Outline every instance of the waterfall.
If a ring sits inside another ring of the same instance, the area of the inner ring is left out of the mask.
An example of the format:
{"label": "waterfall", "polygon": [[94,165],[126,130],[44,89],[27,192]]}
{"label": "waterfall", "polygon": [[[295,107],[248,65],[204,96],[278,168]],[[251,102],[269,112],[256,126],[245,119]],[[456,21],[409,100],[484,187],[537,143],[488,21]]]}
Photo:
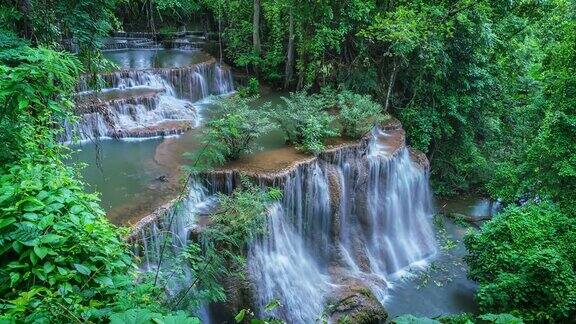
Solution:
{"label": "waterfall", "polygon": [[[427,174],[410,160],[408,149],[404,147],[391,154],[390,148],[382,144],[388,134],[376,129],[368,143],[367,154],[359,152],[345,152],[332,159],[298,167],[284,182],[283,190],[285,195],[282,206],[277,205],[268,221],[269,236],[251,247],[249,256],[250,274],[255,285],[259,309],[274,298],[280,298],[283,308],[276,313],[290,322],[313,322],[322,314],[325,299],[331,287],[338,285],[337,277],[348,276],[361,280],[384,302],[388,283],[395,273],[434,254],[437,248],[429,217],[433,212]],[[329,185],[330,174],[334,174],[332,182],[336,185]]]}
{"label": "waterfall", "polygon": [[[71,142],[74,135],[78,136],[81,142],[100,137],[148,137],[162,135],[178,134],[192,127],[198,126],[199,118],[197,109],[202,106],[193,104],[212,95],[226,94],[233,91],[233,80],[231,70],[216,63],[214,58],[206,62],[177,68],[165,68],[145,70],[125,70],[97,75],[98,83],[104,88],[100,91],[94,91],[89,82],[89,76],[83,76],[77,85],[78,94],[77,107],[82,107],[78,121],[74,123],[64,122],[65,130],[62,141]],[[176,123],[176,121],[185,121],[188,123]]]}
{"label": "waterfall", "polygon": [[329,278],[322,271],[316,260],[306,247],[303,236],[298,233],[296,228],[289,221],[284,212],[284,208],[278,203],[272,206],[268,219],[268,235],[252,246],[249,252],[249,273],[256,287],[258,309],[263,309],[266,304],[278,297],[284,306],[275,315],[285,318],[290,322],[307,322],[316,318],[321,313],[325,294],[329,287]]}
{"label": "waterfall", "polygon": [[[434,255],[437,249],[431,221],[433,211],[427,171],[411,159],[410,150],[404,145],[404,131],[399,127],[394,129],[376,129],[359,143],[332,149],[275,174],[252,175],[262,186],[277,185],[283,190],[283,200],[270,205],[267,220],[267,233],[248,246],[247,270],[251,285],[251,295],[259,317],[274,315],[289,322],[308,323],[316,321],[323,313],[327,304],[341,297],[341,292],[370,290],[377,305],[384,303],[389,293],[389,286],[403,270]],[[220,192],[231,193],[241,177],[237,170],[221,171],[216,171],[205,175],[206,188],[197,184],[191,188],[191,198],[176,210],[185,217],[176,219],[169,231],[176,234],[174,245],[185,246],[191,229],[189,220],[194,218],[200,206],[211,199],[210,193]],[[164,225],[147,225],[149,235],[143,235],[142,246],[152,253],[146,253],[146,263],[153,264]],[[271,313],[264,311],[265,305],[278,298],[282,306]]]}
{"label": "waterfall", "polygon": [[[216,204],[216,196],[210,195],[205,187],[196,181],[192,181],[189,186],[188,196],[178,205],[162,210],[163,217],[151,217],[150,221],[140,225],[140,228],[132,240],[136,243],[136,255],[140,255],[144,261],[141,267],[146,270],[156,269],[158,263],[162,253],[166,255],[163,259],[163,265],[162,269],[169,268],[165,263],[170,259],[169,255],[176,256],[185,249],[188,244],[190,237],[190,233],[197,227],[198,215],[208,213]],[[163,248],[164,243],[167,239],[169,243]]]}

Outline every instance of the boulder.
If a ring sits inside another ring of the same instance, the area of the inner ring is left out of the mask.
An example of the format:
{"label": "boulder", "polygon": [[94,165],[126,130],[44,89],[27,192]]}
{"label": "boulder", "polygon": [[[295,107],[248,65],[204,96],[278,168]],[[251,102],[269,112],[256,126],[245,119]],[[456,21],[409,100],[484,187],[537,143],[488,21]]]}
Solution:
{"label": "boulder", "polygon": [[374,294],[360,279],[348,277],[339,276],[340,282],[340,286],[334,290],[327,300],[327,314],[331,323],[349,323],[362,324],[385,323],[388,315],[383,306]]}

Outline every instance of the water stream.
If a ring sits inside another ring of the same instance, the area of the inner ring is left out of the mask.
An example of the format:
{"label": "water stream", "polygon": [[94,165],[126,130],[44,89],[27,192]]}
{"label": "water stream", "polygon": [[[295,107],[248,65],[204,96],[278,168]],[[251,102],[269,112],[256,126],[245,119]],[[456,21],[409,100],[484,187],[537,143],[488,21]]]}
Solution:
{"label": "water stream", "polygon": [[[376,129],[359,145],[331,151],[276,176],[273,182],[283,190],[283,200],[269,207],[268,233],[248,248],[248,275],[256,308],[261,316],[275,315],[292,323],[310,323],[316,321],[324,311],[328,301],[338,297],[337,292],[351,283],[370,290],[393,316],[409,312],[429,316],[444,312],[474,311],[473,302],[468,302],[475,288],[462,274],[466,272],[460,265],[449,268],[456,278],[441,289],[437,287],[420,289],[421,272],[428,264],[448,259],[440,251],[437,231],[431,223],[435,210],[426,170],[415,162],[404,142],[402,129]],[[230,73],[211,60],[191,58],[179,52],[140,50],[125,50],[109,53],[125,70],[101,76],[106,89],[96,95],[104,104],[104,109],[82,115],[80,124],[68,127],[68,133],[81,133],[90,138],[116,137],[120,134],[132,140],[98,142],[97,146],[90,144],[71,147],[78,150],[71,162],[88,162],[89,166],[83,170],[86,181],[99,192],[112,221],[120,224],[133,223],[143,215],[166,201],[179,190],[178,169],[185,162],[181,153],[198,149],[198,128],[201,120],[210,118],[212,103],[206,100],[211,94],[224,94],[234,91]],[[183,205],[170,211],[169,218],[155,220],[140,229],[137,237],[141,244],[137,253],[143,257],[143,269],[153,268],[158,258],[160,244],[170,235],[170,250],[177,253],[185,247],[192,231],[196,229],[200,214],[206,214],[215,204],[214,191],[230,192],[236,183],[235,174],[227,172],[221,182],[193,182]],[[179,136],[170,138],[167,129],[153,128],[167,121],[189,121],[194,129],[176,132]],[[274,133],[262,139],[261,145],[265,150],[283,146],[282,135]],[[272,313],[263,312],[264,306],[277,297],[283,305]],[[91,91],[87,83],[80,83],[79,90],[85,94]],[[461,237],[462,231],[449,227],[452,235]],[[169,288],[175,293],[181,283],[173,282]],[[269,178],[256,178],[263,185],[269,185]],[[452,255],[462,255],[460,245]],[[412,306],[421,297],[427,301]],[[265,99],[278,98],[278,94],[272,94]],[[142,135],[149,139],[136,140]],[[444,274],[435,274],[438,280]],[[97,156],[101,163],[94,163]],[[488,204],[491,213],[494,206]]]}
{"label": "water stream", "polygon": [[[98,75],[95,82],[93,76],[82,76],[78,85],[77,105],[80,115],[76,122],[65,121],[63,141],[68,142],[78,141],[85,142],[103,138],[136,138],[179,134],[199,125],[199,109],[203,106],[195,104],[213,95],[228,94],[234,90],[231,70],[219,64],[215,60],[203,52],[175,50],[141,50],[125,50],[108,52],[107,57],[124,69],[117,71]],[[98,89],[93,83],[99,84],[103,89]]]}

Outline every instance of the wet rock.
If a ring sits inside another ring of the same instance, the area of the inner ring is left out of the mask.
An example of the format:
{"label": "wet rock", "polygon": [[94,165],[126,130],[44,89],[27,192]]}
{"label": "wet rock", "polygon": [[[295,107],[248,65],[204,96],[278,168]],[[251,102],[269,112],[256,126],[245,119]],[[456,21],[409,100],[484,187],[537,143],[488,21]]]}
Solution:
{"label": "wet rock", "polygon": [[417,165],[421,168],[425,170],[429,170],[430,166],[430,164],[426,154],[411,147],[409,147],[409,151],[411,160]]}
{"label": "wet rock", "polygon": [[[372,292],[361,280],[337,274],[336,275],[340,280],[340,287],[334,290],[328,299],[327,306],[327,312],[330,322],[335,323],[354,323],[362,324],[385,323],[388,315],[385,309]],[[332,270],[338,272],[340,270]]]}

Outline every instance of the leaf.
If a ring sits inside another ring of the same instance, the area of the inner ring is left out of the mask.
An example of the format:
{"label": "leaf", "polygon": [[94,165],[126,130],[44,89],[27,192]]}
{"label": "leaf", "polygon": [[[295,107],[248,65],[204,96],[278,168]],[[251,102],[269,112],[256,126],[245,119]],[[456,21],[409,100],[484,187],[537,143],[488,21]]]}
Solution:
{"label": "leaf", "polygon": [[41,242],[47,244],[59,242],[63,237],[59,235],[53,234],[46,234],[48,235],[43,235],[40,239]]}
{"label": "leaf", "polygon": [[109,277],[105,276],[100,276],[102,277],[97,277],[95,280],[95,282],[103,286],[112,287],[114,286],[113,280]]}
{"label": "leaf", "polygon": [[32,249],[34,249],[34,253],[41,259],[43,259],[48,253],[52,252],[52,249],[38,245],[37,245]]}
{"label": "leaf", "polygon": [[31,221],[35,221],[39,218],[38,215],[39,214],[33,213],[27,212],[29,213],[25,213],[21,216],[27,220]]}
{"label": "leaf", "polygon": [[274,310],[280,306],[281,306],[280,300],[277,298],[268,303],[265,307],[265,311],[269,312]]}
{"label": "leaf", "polygon": [[177,314],[164,316],[163,317],[157,316],[159,317],[153,317],[153,322],[160,324],[200,324],[200,320],[198,318],[189,316],[185,313],[180,311]]}
{"label": "leaf", "polygon": [[39,200],[33,197],[28,197],[24,203],[23,204],[23,210],[27,212],[31,212],[40,210],[44,208],[44,204]]}
{"label": "leaf", "polygon": [[55,266],[50,262],[46,262],[43,266],[44,271],[47,275],[48,274],[54,270]]}
{"label": "leaf", "polygon": [[121,313],[115,313],[110,316],[110,324],[145,324],[150,322],[153,315],[157,315],[146,309],[131,309]]}
{"label": "leaf", "polygon": [[74,264],[75,269],[82,274],[87,275],[89,275],[91,272],[91,270],[87,267],[81,264]]}
{"label": "leaf", "polygon": [[38,227],[42,230],[54,224],[54,215],[50,215],[42,217],[38,223]]}
{"label": "leaf", "polygon": [[77,214],[84,210],[84,207],[81,205],[75,205],[71,207],[70,212],[70,213],[75,214]]}
{"label": "leaf", "polygon": [[7,217],[9,218],[1,219],[0,222],[0,229],[1,229],[8,226],[16,221],[16,218],[12,217]]}
{"label": "leaf", "polygon": [[246,313],[246,311],[247,310],[243,309],[235,316],[235,319],[236,323],[239,323],[243,321],[245,317]]}
{"label": "leaf", "polygon": [[27,99],[23,99],[18,102],[18,108],[21,110],[27,107],[28,107],[29,103],[29,100]]}

